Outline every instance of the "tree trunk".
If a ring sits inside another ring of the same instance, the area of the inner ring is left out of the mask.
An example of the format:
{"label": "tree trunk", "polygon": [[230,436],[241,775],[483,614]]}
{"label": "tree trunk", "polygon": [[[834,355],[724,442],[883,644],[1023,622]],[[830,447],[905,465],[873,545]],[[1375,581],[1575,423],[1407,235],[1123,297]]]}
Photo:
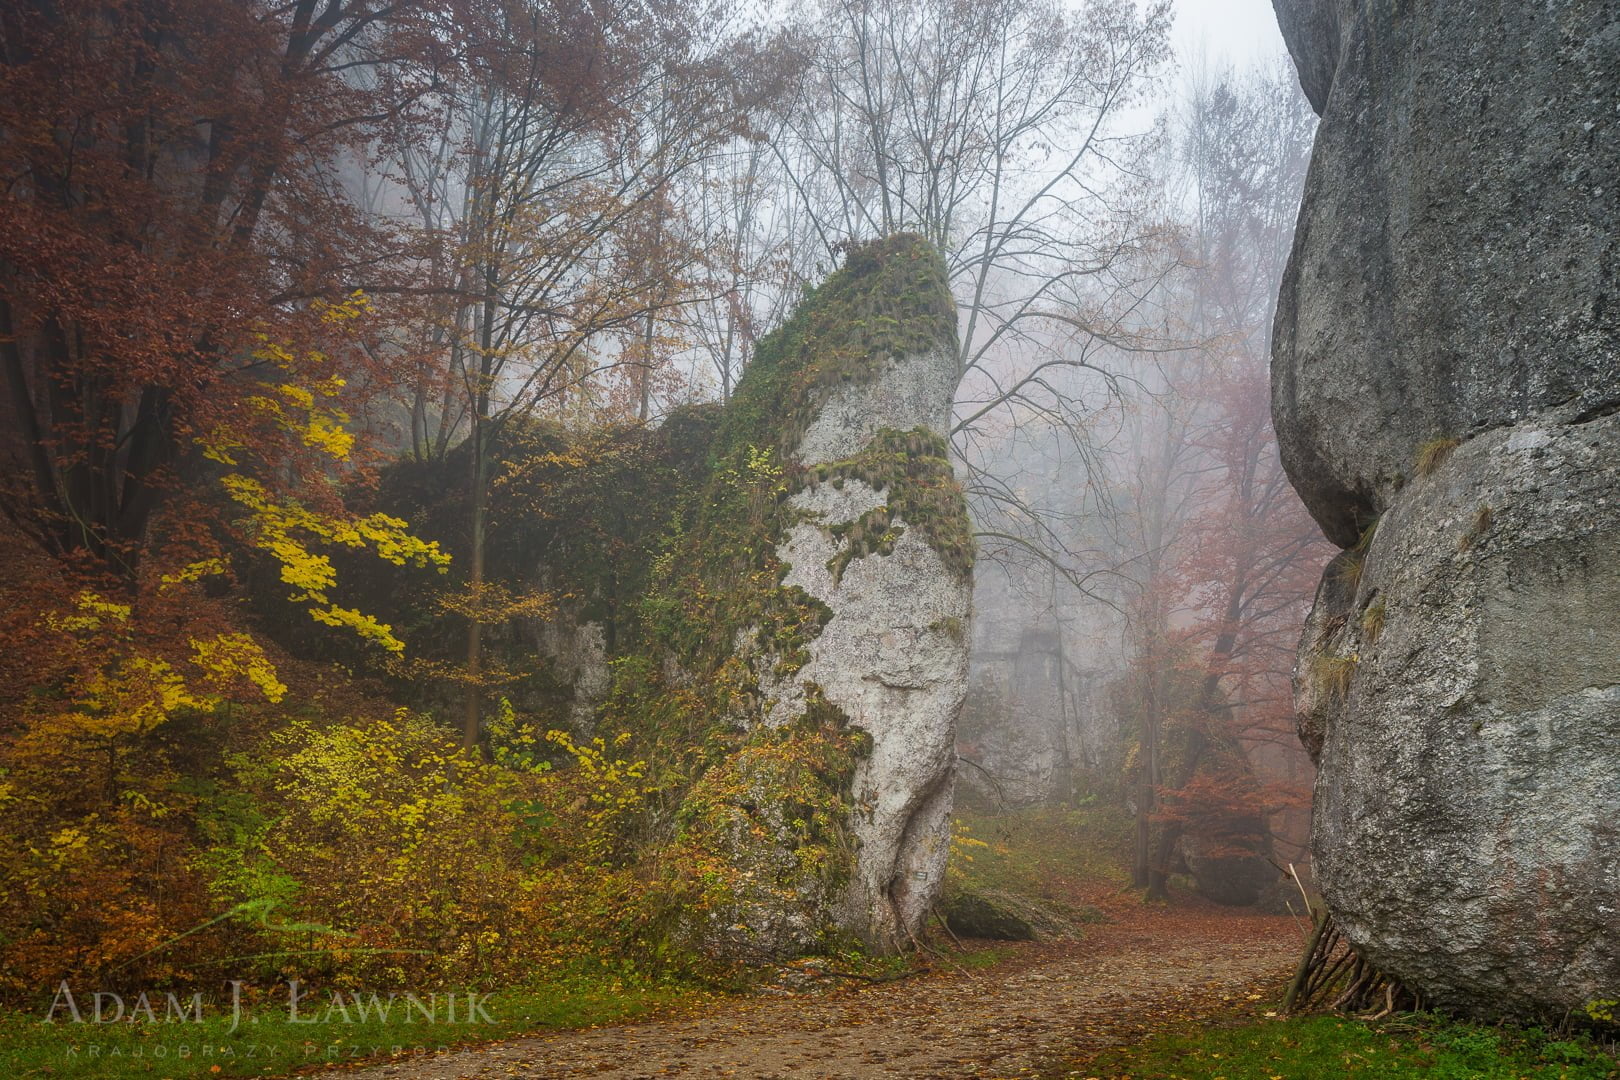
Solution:
{"label": "tree trunk", "polygon": [[[1147,669],[1142,707],[1141,755],[1138,784],[1133,882],[1134,886],[1148,888],[1150,898],[1154,896],[1152,834],[1152,815],[1156,805],[1156,793],[1159,780],[1158,748],[1159,738],[1159,675],[1150,663]],[[1162,898],[1163,881],[1158,886]]]}
{"label": "tree trunk", "polygon": [[485,575],[485,489],[483,468],[485,427],[482,416],[475,416],[471,438],[470,468],[471,502],[470,559],[468,589],[472,604],[467,630],[465,665],[465,696],[463,705],[462,746],[470,751],[478,746],[481,733],[482,688],[481,683],[482,619],[479,610],[479,599]]}
{"label": "tree trunk", "polygon": [[462,746],[470,752],[478,747],[481,734],[482,678],[482,589],[485,577],[488,423],[494,364],[493,356],[497,271],[492,264],[485,271],[486,292],[483,305],[478,379],[474,389],[471,413],[470,450],[471,517],[468,591],[471,604],[468,627],[465,666],[466,691],[463,705]]}

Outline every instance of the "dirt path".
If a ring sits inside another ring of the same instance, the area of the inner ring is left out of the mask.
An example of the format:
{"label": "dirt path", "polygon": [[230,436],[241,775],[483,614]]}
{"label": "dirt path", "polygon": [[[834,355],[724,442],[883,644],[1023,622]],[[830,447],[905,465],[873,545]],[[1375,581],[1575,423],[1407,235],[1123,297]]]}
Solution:
{"label": "dirt path", "polygon": [[670,1077],[739,1077],[745,1080],[1018,1077],[1063,1051],[1123,1044],[1168,1021],[1208,1014],[1223,1003],[1276,992],[1299,948],[1298,930],[1289,918],[1240,915],[1196,905],[1156,911],[1116,910],[1114,922],[1089,928],[1080,943],[1030,945],[991,969],[975,972],[944,970],[896,982],[832,992],[731,1001],[699,1014],[514,1040],[376,1067],[323,1074],[352,1080],[470,1080],[476,1078],[643,1080]]}

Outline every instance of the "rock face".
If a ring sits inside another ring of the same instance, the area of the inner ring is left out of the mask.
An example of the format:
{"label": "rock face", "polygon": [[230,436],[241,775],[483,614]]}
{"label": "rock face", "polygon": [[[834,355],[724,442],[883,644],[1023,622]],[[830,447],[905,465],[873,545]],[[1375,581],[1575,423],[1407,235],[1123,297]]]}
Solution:
{"label": "rock face", "polygon": [[[861,247],[779,332],[762,343],[721,428],[714,506],[740,496],[741,512],[707,527],[720,534],[743,518],[763,521],[764,557],[739,563],[722,558],[705,595],[746,565],[751,572],[738,606],[751,616],[734,630],[733,654],[746,663],[754,681],[731,719],[759,740],[819,723],[854,734],[861,746],[841,793],[846,839],[818,846],[805,838],[813,829],[772,821],[741,842],[749,871],[708,932],[728,951],[782,953],[821,945],[827,929],[855,936],[880,952],[907,947],[939,893],[949,852],[957,722],[967,684],[972,545],[965,504],[951,473],[944,439],[957,370],[954,312],[939,255],[918,237],[900,236]],[[766,768],[749,768],[749,790],[769,786]],[[704,559],[713,542],[699,538],[694,559]],[[788,762],[799,753],[760,759]]]}
{"label": "rock face", "polygon": [[1317,881],[1347,936],[1372,962],[1437,1005],[1480,1016],[1559,1015],[1620,993],[1620,315],[1614,273],[1620,265],[1620,4],[1583,0],[1534,5],[1275,1],[1305,89],[1323,116],[1274,334],[1274,416],[1289,474],[1328,535],[1348,549],[1328,567],[1301,645],[1295,685],[1301,736],[1319,764],[1312,837]]}
{"label": "rock face", "polygon": [[1417,449],[1430,439],[1467,437],[1556,409],[1573,418],[1620,405],[1615,353],[1620,327],[1620,100],[1620,8],[1611,0],[1558,0],[1540,4],[1446,0],[1274,0],[1305,89],[1322,117],[1275,327],[1274,412],[1285,464],[1306,503],[1331,538],[1346,547],[1412,476]]}
{"label": "rock face", "polygon": [[1434,475],[1414,481],[1381,520],[1358,575],[1354,556],[1342,556],[1325,581],[1306,633],[1298,671],[1302,730],[1320,762],[1313,835],[1316,876],[1342,928],[1373,962],[1443,1006],[1484,1013],[1531,1014],[1581,1008],[1620,989],[1620,414],[1577,425],[1533,421],[1489,432],[1463,444]]}
{"label": "rock face", "polygon": [[810,661],[794,675],[799,687],[767,683],[776,692],[773,712],[803,710],[804,682],[811,683],[858,728],[871,736],[870,753],[860,761],[851,784],[855,810],[850,826],[857,843],[853,873],[845,903],[847,926],[868,942],[891,948],[903,945],[920,926],[942,882],[949,851],[957,721],[966,687],[967,652],[964,635],[971,601],[970,584],[949,569],[920,533],[896,514],[888,527],[901,533],[888,556],[852,560],[836,575],[837,560],[850,541],[836,538],[831,529],[852,524],[885,502],[888,492],[851,479],[838,490],[828,485],[794,494],[789,504],[802,515],[779,544],[778,556],[791,567],[784,581],[826,604],[833,615],[808,648]]}
{"label": "rock face", "polygon": [[[790,677],[761,679],[770,724],[804,712],[806,689],[819,693],[871,741],[852,778],[854,865],[841,905],[840,923],[872,947],[898,950],[918,931],[942,885],[949,850],[955,769],[956,725],[966,688],[972,576],[934,543],[937,531],[907,517],[907,502],[923,513],[951,516],[965,530],[965,507],[948,476],[921,477],[913,467],[892,468],[894,455],[942,454],[956,377],[955,335],[914,351],[871,358],[863,378],[838,381],[807,417],[807,425],[790,459],[817,479],[789,496],[789,525],[777,541],[776,556],[788,569],[782,583],[825,604],[831,615],[807,646],[808,662]],[[886,259],[938,258],[908,238],[884,251]],[[874,457],[888,459],[889,469],[846,464]],[[916,489],[908,501],[897,488],[918,489],[940,484],[933,499]],[[929,320],[931,304],[899,317]]]}
{"label": "rock face", "polygon": [[[538,422],[507,427],[497,451],[488,545],[490,577],[514,595],[548,594],[540,614],[511,619],[485,633],[490,668],[512,674],[502,691],[515,725],[569,729],[639,758],[664,786],[625,847],[666,885],[670,911],[656,932],[740,961],[846,945],[855,938],[880,951],[907,947],[939,892],[949,851],[957,721],[966,688],[973,563],[973,535],[944,439],[956,377],[956,315],[941,255],[920,237],[902,235],[858,246],[782,327],[762,339],[729,404],[675,409],[663,424],[580,431]],[[403,463],[388,472],[386,509],[441,526],[453,548],[467,462],[454,451],[446,463]],[[429,658],[454,661],[463,640],[461,624],[442,618],[427,587],[398,591],[389,619],[424,632],[413,638]]]}

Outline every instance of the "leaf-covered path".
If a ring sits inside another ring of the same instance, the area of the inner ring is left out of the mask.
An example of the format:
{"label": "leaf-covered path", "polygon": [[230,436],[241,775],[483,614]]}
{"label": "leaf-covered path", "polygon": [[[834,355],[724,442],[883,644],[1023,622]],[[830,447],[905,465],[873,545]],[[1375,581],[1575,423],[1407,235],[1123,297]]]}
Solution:
{"label": "leaf-covered path", "polygon": [[1082,942],[1033,944],[986,971],[940,969],[916,978],[838,991],[727,1002],[699,1013],[624,1025],[526,1038],[332,1075],[369,1080],[445,1080],[469,1078],[595,1078],[633,1080],[670,1077],[811,1078],[942,1078],[1027,1076],[1065,1052],[1124,1044],[1166,1023],[1218,1011],[1224,1002],[1277,993],[1300,944],[1296,925],[1287,917],[1243,915],[1191,903],[1165,910],[1115,907],[1111,923],[1089,927]]}

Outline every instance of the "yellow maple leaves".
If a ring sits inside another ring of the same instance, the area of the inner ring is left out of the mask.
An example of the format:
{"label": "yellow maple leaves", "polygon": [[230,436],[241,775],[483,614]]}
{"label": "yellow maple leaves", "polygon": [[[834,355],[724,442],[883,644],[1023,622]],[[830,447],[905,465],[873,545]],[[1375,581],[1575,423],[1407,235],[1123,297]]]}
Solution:
{"label": "yellow maple leaves", "polygon": [[[336,604],[329,593],[337,584],[337,571],[330,558],[311,545],[367,549],[393,565],[434,566],[442,573],[448,569],[449,557],[436,543],[414,537],[403,520],[383,513],[358,516],[315,509],[293,496],[272,491],[268,483],[247,473],[248,435],[224,422],[197,440],[206,458],[234,469],[219,480],[227,496],[247,513],[242,523],[252,545],[277,560],[281,580],[292,587],[291,602],[307,605],[311,618],[326,625],[346,628],[391,652],[402,653],[405,647],[389,625],[357,609]],[[251,420],[291,437],[338,465],[348,460],[355,444],[348,413],[335,403],[346,382],[337,375],[314,376],[328,367],[326,356],[314,351],[300,356],[262,335],[253,357],[281,374],[280,382],[260,382],[261,392],[245,398]],[[323,321],[340,323],[358,318],[370,310],[366,296],[358,290],[337,304],[321,304]],[[166,584],[175,584],[222,570],[200,562],[164,579]]]}
{"label": "yellow maple leaves", "polygon": [[409,533],[406,521],[380,512],[353,518],[315,511],[290,498],[272,495],[261,482],[234,473],[221,479],[228,496],[248,511],[247,526],[253,545],[278,560],[281,580],[295,589],[289,598],[296,603],[308,603],[312,618],[329,626],[346,627],[392,652],[402,652],[405,644],[393,635],[391,627],[372,616],[334,603],[328,593],[337,583],[336,571],[329,557],[309,548],[309,540],[358,549],[370,549],[379,557],[395,565],[434,566],[443,574],[451,561],[435,541],[425,541]]}
{"label": "yellow maple leaves", "polygon": [[[214,708],[245,682],[271,703],[279,703],[287,691],[270,659],[248,633],[223,633],[202,639],[190,639],[189,675],[161,656],[135,651],[91,671],[74,682],[69,697],[78,728],[103,735],[144,732],[162,723],[179,710]],[[128,626],[132,609],[85,590],[76,597],[72,614],[48,613],[44,622],[55,630],[77,638],[102,640],[106,632]]]}

